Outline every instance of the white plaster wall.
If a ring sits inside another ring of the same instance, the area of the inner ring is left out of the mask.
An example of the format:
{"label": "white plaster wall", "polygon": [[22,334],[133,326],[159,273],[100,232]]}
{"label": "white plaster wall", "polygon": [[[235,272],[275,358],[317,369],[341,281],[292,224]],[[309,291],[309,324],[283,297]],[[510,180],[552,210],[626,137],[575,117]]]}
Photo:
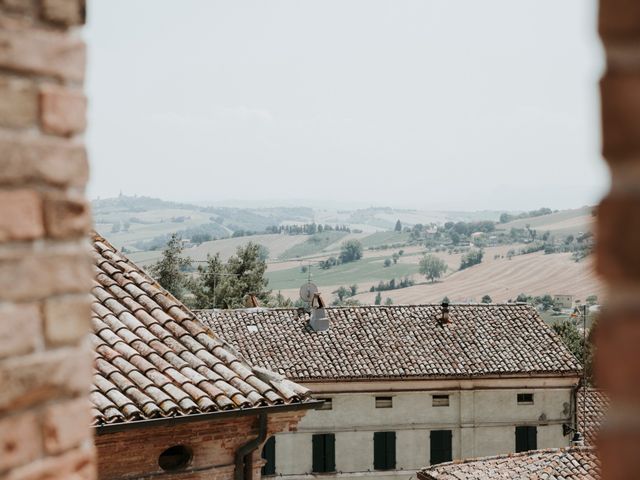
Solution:
{"label": "white plaster wall", "polygon": [[[373,472],[373,432],[378,431],[396,431],[396,457],[398,470],[412,472],[429,464],[429,430],[452,429],[452,450],[454,459],[493,455],[513,452],[515,448],[515,425],[536,425],[538,429],[538,449],[567,446],[571,437],[562,436],[562,423],[570,422],[570,411],[564,407],[571,402],[571,388],[562,387],[531,389],[485,389],[454,391],[430,391],[377,393],[323,393],[317,397],[332,397],[333,409],[310,411],[299,423],[297,432],[278,434],[276,442],[276,474],[297,476],[312,473],[312,433],[334,433],[336,437],[336,468],[340,476],[354,476],[373,479],[396,478],[403,472]],[[432,394],[450,394],[450,405],[446,407],[432,407]],[[393,408],[375,408],[375,396],[393,396]],[[517,405],[517,393],[534,393],[534,405]]]}

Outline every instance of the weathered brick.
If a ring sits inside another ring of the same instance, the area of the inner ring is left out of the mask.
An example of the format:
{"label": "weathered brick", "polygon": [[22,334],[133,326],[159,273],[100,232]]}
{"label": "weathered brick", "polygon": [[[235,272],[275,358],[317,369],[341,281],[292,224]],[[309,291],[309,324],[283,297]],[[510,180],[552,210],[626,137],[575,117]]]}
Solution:
{"label": "weathered brick", "polygon": [[90,401],[84,396],[80,398],[55,404],[47,408],[44,415],[43,428],[43,436],[45,449],[48,454],[56,454],[80,445],[83,441],[90,437],[90,434],[87,427],[91,424]]}
{"label": "weathered brick", "polygon": [[602,105],[603,153],[610,163],[617,162],[632,157],[630,154],[640,151],[640,105],[640,72],[632,73],[609,72],[603,78],[600,85]]}
{"label": "weathered brick", "polygon": [[41,10],[42,18],[50,22],[68,26],[81,24],[85,22],[85,0],[43,0],[41,5],[42,11]]}
{"label": "weathered brick", "polygon": [[7,11],[22,13],[29,13],[33,12],[34,8],[34,2],[31,0],[0,0],[0,6],[4,7]]}
{"label": "weathered brick", "polygon": [[26,73],[32,73],[77,81],[82,81],[84,77],[86,54],[84,42],[63,32],[39,30],[18,25],[0,16],[0,67]]}
{"label": "weathered brick", "polygon": [[45,335],[47,342],[54,345],[69,344],[74,344],[86,335],[89,329],[89,323],[91,312],[89,296],[78,296],[66,295],[68,296],[54,297],[46,300],[44,308],[45,330]]}
{"label": "weathered brick", "polygon": [[95,459],[95,452],[93,448],[83,446],[58,456],[48,457],[32,463],[24,467],[11,471],[4,480],[92,480],[96,478]]}
{"label": "weathered brick", "polygon": [[52,85],[46,85],[41,88],[40,95],[40,119],[42,127],[44,131],[58,135],[67,136],[84,131],[86,124],[86,97],[80,92]]}
{"label": "weathered brick", "polygon": [[0,241],[17,240],[27,240],[41,237],[44,233],[42,202],[40,197],[36,192],[25,189],[16,190],[0,191]]}
{"label": "weathered brick", "polygon": [[0,126],[15,128],[24,128],[36,125],[38,118],[38,92],[36,86],[32,81],[4,75],[0,75]]}
{"label": "weathered brick", "polygon": [[635,0],[601,0],[599,10],[599,31],[601,36],[606,40],[640,38],[640,3]]}
{"label": "weathered brick", "polygon": [[0,183],[13,184],[20,182],[43,182],[58,186],[84,186],[88,178],[88,164],[86,151],[83,145],[65,140],[52,138],[48,139],[34,139],[27,137],[12,138],[0,137]]}
{"label": "weathered brick", "polygon": [[611,194],[602,201],[598,209],[597,240],[596,251],[597,255],[596,267],[599,273],[606,277],[609,281],[620,282],[640,282],[640,256],[637,249],[640,244],[640,196],[636,195],[619,193],[620,194]]}
{"label": "weathered brick", "polygon": [[0,306],[0,359],[13,355],[29,353],[35,349],[42,337],[42,331],[40,315],[40,310],[37,304],[20,304],[2,303]]}
{"label": "weathered brick", "polygon": [[34,413],[26,413],[0,418],[0,472],[14,467],[19,466],[36,459],[40,456],[42,452],[40,432],[40,426],[37,418]]}
{"label": "weathered brick", "polygon": [[46,195],[44,202],[44,214],[46,230],[49,236],[56,238],[78,237],[87,234],[91,227],[91,218],[89,205],[83,195],[68,193],[64,194],[60,193]]}
{"label": "weathered brick", "polygon": [[83,252],[75,254],[50,254],[46,252],[32,254],[17,258],[0,259],[0,299],[19,301],[41,299],[50,295],[68,293],[84,293],[90,291],[93,274],[93,270],[89,256]]}
{"label": "weathered brick", "polygon": [[35,353],[27,356],[15,357],[0,361],[0,383],[3,387],[0,391],[0,415],[12,409],[19,409],[57,398],[82,395],[86,395],[90,381],[92,357],[89,351],[83,348],[67,348]]}

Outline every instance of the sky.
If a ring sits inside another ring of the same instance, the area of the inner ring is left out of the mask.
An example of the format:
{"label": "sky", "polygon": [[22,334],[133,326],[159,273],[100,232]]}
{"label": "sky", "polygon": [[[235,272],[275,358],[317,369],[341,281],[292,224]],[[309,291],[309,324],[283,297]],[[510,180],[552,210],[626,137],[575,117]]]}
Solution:
{"label": "sky", "polygon": [[89,49],[87,88],[90,101],[87,140],[92,168],[89,196],[143,195],[178,201],[228,205],[301,205],[345,208],[375,205],[440,210],[568,208],[595,204],[608,186],[608,173],[600,155],[598,81],[603,69],[603,53],[596,34],[596,0],[271,0],[267,1],[155,0],[89,0],[86,38]]}

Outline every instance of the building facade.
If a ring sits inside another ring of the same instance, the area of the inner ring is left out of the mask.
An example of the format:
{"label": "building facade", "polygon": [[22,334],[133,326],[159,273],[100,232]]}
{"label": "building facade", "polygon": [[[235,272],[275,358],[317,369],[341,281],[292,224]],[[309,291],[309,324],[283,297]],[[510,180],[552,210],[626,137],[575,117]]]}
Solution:
{"label": "building facade", "polygon": [[[326,404],[302,418],[295,433],[277,434],[264,456],[269,466],[268,473],[299,478],[320,473],[368,478],[410,478],[419,468],[456,459],[568,446],[570,442],[566,427],[575,424],[575,390],[579,382],[580,365],[549,327],[543,323],[533,308],[525,305],[450,305],[339,307],[306,312],[294,309],[255,309],[197,312],[199,318],[233,343],[252,361],[302,383]],[[318,317],[327,321],[319,330]]]}

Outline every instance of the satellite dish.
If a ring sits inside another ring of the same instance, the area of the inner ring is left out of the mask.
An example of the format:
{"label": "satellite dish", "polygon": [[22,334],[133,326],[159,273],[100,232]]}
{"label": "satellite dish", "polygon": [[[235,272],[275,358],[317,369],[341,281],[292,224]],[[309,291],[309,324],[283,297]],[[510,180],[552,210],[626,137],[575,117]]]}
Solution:
{"label": "satellite dish", "polygon": [[310,303],[315,295],[318,291],[318,287],[314,284],[309,282],[300,287],[300,292],[299,290],[300,298],[305,302]]}

